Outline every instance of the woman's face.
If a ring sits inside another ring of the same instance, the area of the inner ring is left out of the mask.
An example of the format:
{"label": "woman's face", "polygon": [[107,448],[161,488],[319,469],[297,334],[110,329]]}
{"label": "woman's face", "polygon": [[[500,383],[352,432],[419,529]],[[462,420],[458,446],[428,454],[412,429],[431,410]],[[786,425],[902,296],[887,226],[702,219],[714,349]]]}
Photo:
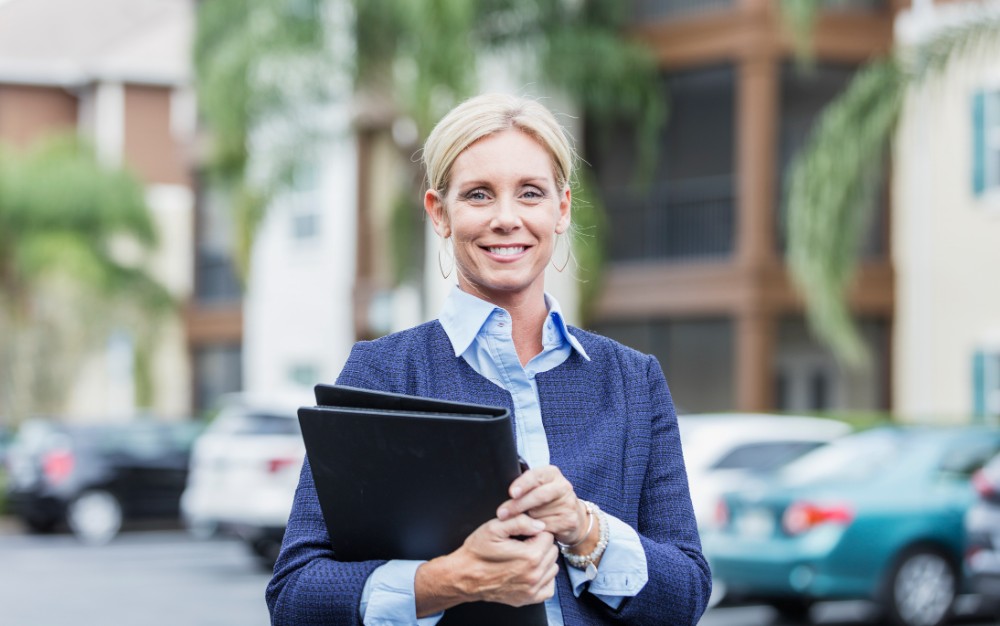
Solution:
{"label": "woman's face", "polygon": [[523,296],[541,299],[544,292],[544,272],[551,259],[556,235],[569,227],[571,194],[569,188],[559,189],[554,179],[552,159],[542,145],[525,133],[512,129],[484,137],[459,154],[452,167],[450,185],[445,198],[432,189],[425,194],[425,207],[439,235],[452,238],[459,285],[465,291],[502,306],[519,303]]}

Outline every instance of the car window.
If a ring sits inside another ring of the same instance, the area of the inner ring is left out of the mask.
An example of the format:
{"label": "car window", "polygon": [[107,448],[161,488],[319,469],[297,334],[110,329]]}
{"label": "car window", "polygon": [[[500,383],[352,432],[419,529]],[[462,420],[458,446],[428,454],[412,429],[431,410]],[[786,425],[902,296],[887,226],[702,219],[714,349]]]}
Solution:
{"label": "car window", "polygon": [[737,446],[714,463],[710,469],[739,469],[755,471],[768,471],[776,469],[814,449],[820,446],[824,442],[808,441],[774,441],[772,442],[756,442]]}
{"label": "car window", "polygon": [[151,424],[130,424],[104,427],[87,430],[86,442],[102,454],[121,455],[126,457],[152,459],[188,453],[193,438],[186,432],[190,429],[185,425]]}
{"label": "car window", "polygon": [[939,472],[946,475],[961,477],[968,477],[983,466],[997,453],[998,445],[996,441],[987,440],[975,441],[963,440],[948,448],[945,453],[938,467]]}
{"label": "car window", "polygon": [[212,424],[209,429],[213,434],[250,435],[299,434],[298,421],[291,416],[264,412],[249,412],[232,410],[223,412]]}
{"label": "car window", "polygon": [[870,431],[859,435],[848,436],[806,454],[790,463],[780,470],[784,480],[793,485],[800,485],[832,478],[847,481],[862,481],[870,478],[881,469],[893,463],[899,454],[902,447],[902,438],[896,433],[889,431]]}

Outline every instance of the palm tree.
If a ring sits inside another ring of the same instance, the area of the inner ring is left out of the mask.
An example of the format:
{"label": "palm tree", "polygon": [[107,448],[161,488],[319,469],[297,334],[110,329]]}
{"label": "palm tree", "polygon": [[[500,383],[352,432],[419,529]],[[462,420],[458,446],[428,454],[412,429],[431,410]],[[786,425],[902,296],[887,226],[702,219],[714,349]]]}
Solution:
{"label": "palm tree", "polygon": [[[141,348],[150,339],[158,313],[167,310],[172,302],[164,289],[135,264],[135,258],[156,244],[156,236],[140,184],[127,171],[102,168],[92,150],[72,136],[43,141],[26,153],[0,145],[0,416],[17,422],[31,412],[51,412],[61,410],[67,384],[88,353],[114,329],[126,328],[135,335]],[[139,401],[149,400],[149,378],[139,380]],[[142,372],[147,353],[141,352],[136,369]]]}
{"label": "palm tree", "polygon": [[[217,183],[231,190],[238,234],[237,265],[245,270],[253,235],[271,196],[288,180],[300,159],[323,133],[306,112],[318,110],[326,98],[337,97],[330,78],[338,71],[354,78],[347,88],[361,104],[378,103],[395,117],[413,122],[419,143],[442,113],[473,93],[484,59],[517,59],[506,64],[524,84],[543,84],[547,93],[564,92],[593,119],[632,119],[647,167],[652,165],[657,133],[667,112],[655,60],[647,48],[622,36],[629,5],[618,0],[478,0],[263,0],[250,6],[240,0],[215,0],[199,4],[195,54],[198,89],[203,115],[215,139],[211,165]],[[269,156],[269,175],[248,175],[249,147],[253,131],[276,117],[285,121],[287,151]],[[591,242],[577,251],[579,265],[594,268],[584,291],[596,292],[601,247]],[[595,195],[582,190],[590,202],[579,204],[575,218],[593,236],[600,214]],[[412,224],[401,217],[420,213],[410,206],[402,206],[396,224],[398,241],[413,241]]]}
{"label": "palm tree", "polygon": [[[805,300],[808,320],[816,335],[845,363],[859,366],[867,362],[867,353],[848,310],[844,296],[854,274],[860,242],[874,210],[877,183],[889,153],[892,138],[907,103],[906,94],[946,68],[952,60],[980,49],[982,44],[1000,39],[1000,15],[985,13],[963,23],[946,28],[913,50],[897,49],[886,57],[873,60],[860,69],[845,90],[822,111],[804,148],[790,166],[788,193],[788,237],[787,259],[793,276]],[[820,0],[782,0],[796,11],[800,40],[814,18]]]}

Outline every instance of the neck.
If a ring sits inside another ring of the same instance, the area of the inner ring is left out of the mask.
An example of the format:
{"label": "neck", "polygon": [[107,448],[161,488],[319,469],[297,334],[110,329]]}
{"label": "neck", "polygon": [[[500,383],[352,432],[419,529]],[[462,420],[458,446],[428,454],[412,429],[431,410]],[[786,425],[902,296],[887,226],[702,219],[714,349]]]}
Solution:
{"label": "neck", "polygon": [[460,280],[459,284],[461,289],[506,310],[511,318],[511,333],[515,348],[522,366],[543,350],[542,339],[543,327],[548,314],[543,289],[527,290],[521,292],[500,294],[485,294]]}

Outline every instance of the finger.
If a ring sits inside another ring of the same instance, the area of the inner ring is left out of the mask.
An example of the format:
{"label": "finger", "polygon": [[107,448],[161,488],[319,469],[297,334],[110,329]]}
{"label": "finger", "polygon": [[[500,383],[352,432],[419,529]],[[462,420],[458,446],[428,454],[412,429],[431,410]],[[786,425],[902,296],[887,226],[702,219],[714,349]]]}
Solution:
{"label": "finger", "polygon": [[543,521],[534,519],[529,516],[521,514],[505,520],[496,520],[495,527],[497,534],[504,538],[519,537],[523,536],[534,537],[544,532],[545,524]]}
{"label": "finger", "polygon": [[512,482],[509,488],[509,494],[514,500],[523,494],[541,485],[552,481],[562,477],[561,471],[555,466],[551,465],[547,465],[539,468],[529,469]]}
{"label": "finger", "polygon": [[575,500],[572,487],[565,479],[540,484],[518,497],[504,502],[497,510],[497,517],[501,519],[530,511],[533,517],[556,514],[564,507],[568,512],[573,508]]}

